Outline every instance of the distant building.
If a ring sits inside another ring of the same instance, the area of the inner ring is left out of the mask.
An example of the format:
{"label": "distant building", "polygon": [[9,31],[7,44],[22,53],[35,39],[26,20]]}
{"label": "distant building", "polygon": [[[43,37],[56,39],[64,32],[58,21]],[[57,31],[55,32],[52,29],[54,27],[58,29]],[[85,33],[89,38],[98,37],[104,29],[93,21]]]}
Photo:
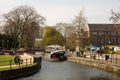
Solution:
{"label": "distant building", "polygon": [[90,40],[92,41],[90,41],[92,45],[96,46],[109,45],[120,45],[120,24],[88,24],[89,28]]}
{"label": "distant building", "polygon": [[[90,29],[87,29],[89,34],[88,33],[88,37],[83,38],[82,43],[83,47],[86,46],[90,46],[90,44],[94,46],[98,46],[111,45],[120,45],[120,24],[88,24],[88,27],[86,27]],[[79,40],[77,40],[76,43],[76,49],[78,52],[79,44],[78,46]]]}

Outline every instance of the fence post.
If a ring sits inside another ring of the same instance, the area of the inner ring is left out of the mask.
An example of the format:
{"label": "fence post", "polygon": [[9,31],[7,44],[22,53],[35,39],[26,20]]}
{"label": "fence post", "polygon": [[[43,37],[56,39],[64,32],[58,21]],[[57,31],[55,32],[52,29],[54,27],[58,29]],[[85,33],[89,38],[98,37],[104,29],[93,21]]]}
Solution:
{"label": "fence post", "polygon": [[10,70],[12,67],[11,64],[12,66],[12,61],[10,59]]}
{"label": "fence post", "polygon": [[27,65],[27,57],[26,59],[26,67]]}
{"label": "fence post", "polygon": [[111,55],[111,64],[112,62],[112,53]]}
{"label": "fence post", "polygon": [[116,56],[116,65],[117,63],[117,54]]}
{"label": "fence post", "polygon": [[31,65],[31,61],[32,61],[30,57],[30,63]]}

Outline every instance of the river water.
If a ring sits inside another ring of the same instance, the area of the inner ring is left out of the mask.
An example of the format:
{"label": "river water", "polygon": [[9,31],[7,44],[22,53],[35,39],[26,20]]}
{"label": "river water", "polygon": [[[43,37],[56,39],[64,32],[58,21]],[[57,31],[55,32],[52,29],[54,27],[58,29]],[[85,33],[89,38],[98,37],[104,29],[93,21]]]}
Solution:
{"label": "river water", "polygon": [[15,80],[120,80],[120,77],[116,76],[112,74],[98,69],[89,67],[87,66],[82,65],[68,62],[64,61],[66,62],[56,62],[42,61],[42,66],[41,70],[37,73],[34,73],[36,74],[30,76],[17,79]]}

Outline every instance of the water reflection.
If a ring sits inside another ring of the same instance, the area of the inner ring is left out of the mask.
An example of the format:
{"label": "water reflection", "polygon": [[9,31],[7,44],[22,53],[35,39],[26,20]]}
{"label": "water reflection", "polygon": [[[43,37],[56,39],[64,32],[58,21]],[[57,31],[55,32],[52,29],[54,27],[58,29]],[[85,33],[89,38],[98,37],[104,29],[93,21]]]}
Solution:
{"label": "water reflection", "polygon": [[53,62],[43,61],[42,65],[42,69],[38,73],[31,76],[18,79],[15,80],[120,80],[120,77],[118,77],[109,73],[105,72],[101,70],[98,70],[98,69],[85,66],[73,63],[67,62]]}

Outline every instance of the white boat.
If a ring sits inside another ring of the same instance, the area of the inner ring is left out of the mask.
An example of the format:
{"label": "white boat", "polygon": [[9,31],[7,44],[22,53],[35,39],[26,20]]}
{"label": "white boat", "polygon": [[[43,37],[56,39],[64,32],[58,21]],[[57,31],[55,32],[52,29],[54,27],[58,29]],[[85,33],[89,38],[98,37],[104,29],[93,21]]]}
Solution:
{"label": "white boat", "polygon": [[55,50],[57,51],[53,51],[49,53],[46,53],[48,60],[53,61],[65,61],[67,59],[65,50]]}

